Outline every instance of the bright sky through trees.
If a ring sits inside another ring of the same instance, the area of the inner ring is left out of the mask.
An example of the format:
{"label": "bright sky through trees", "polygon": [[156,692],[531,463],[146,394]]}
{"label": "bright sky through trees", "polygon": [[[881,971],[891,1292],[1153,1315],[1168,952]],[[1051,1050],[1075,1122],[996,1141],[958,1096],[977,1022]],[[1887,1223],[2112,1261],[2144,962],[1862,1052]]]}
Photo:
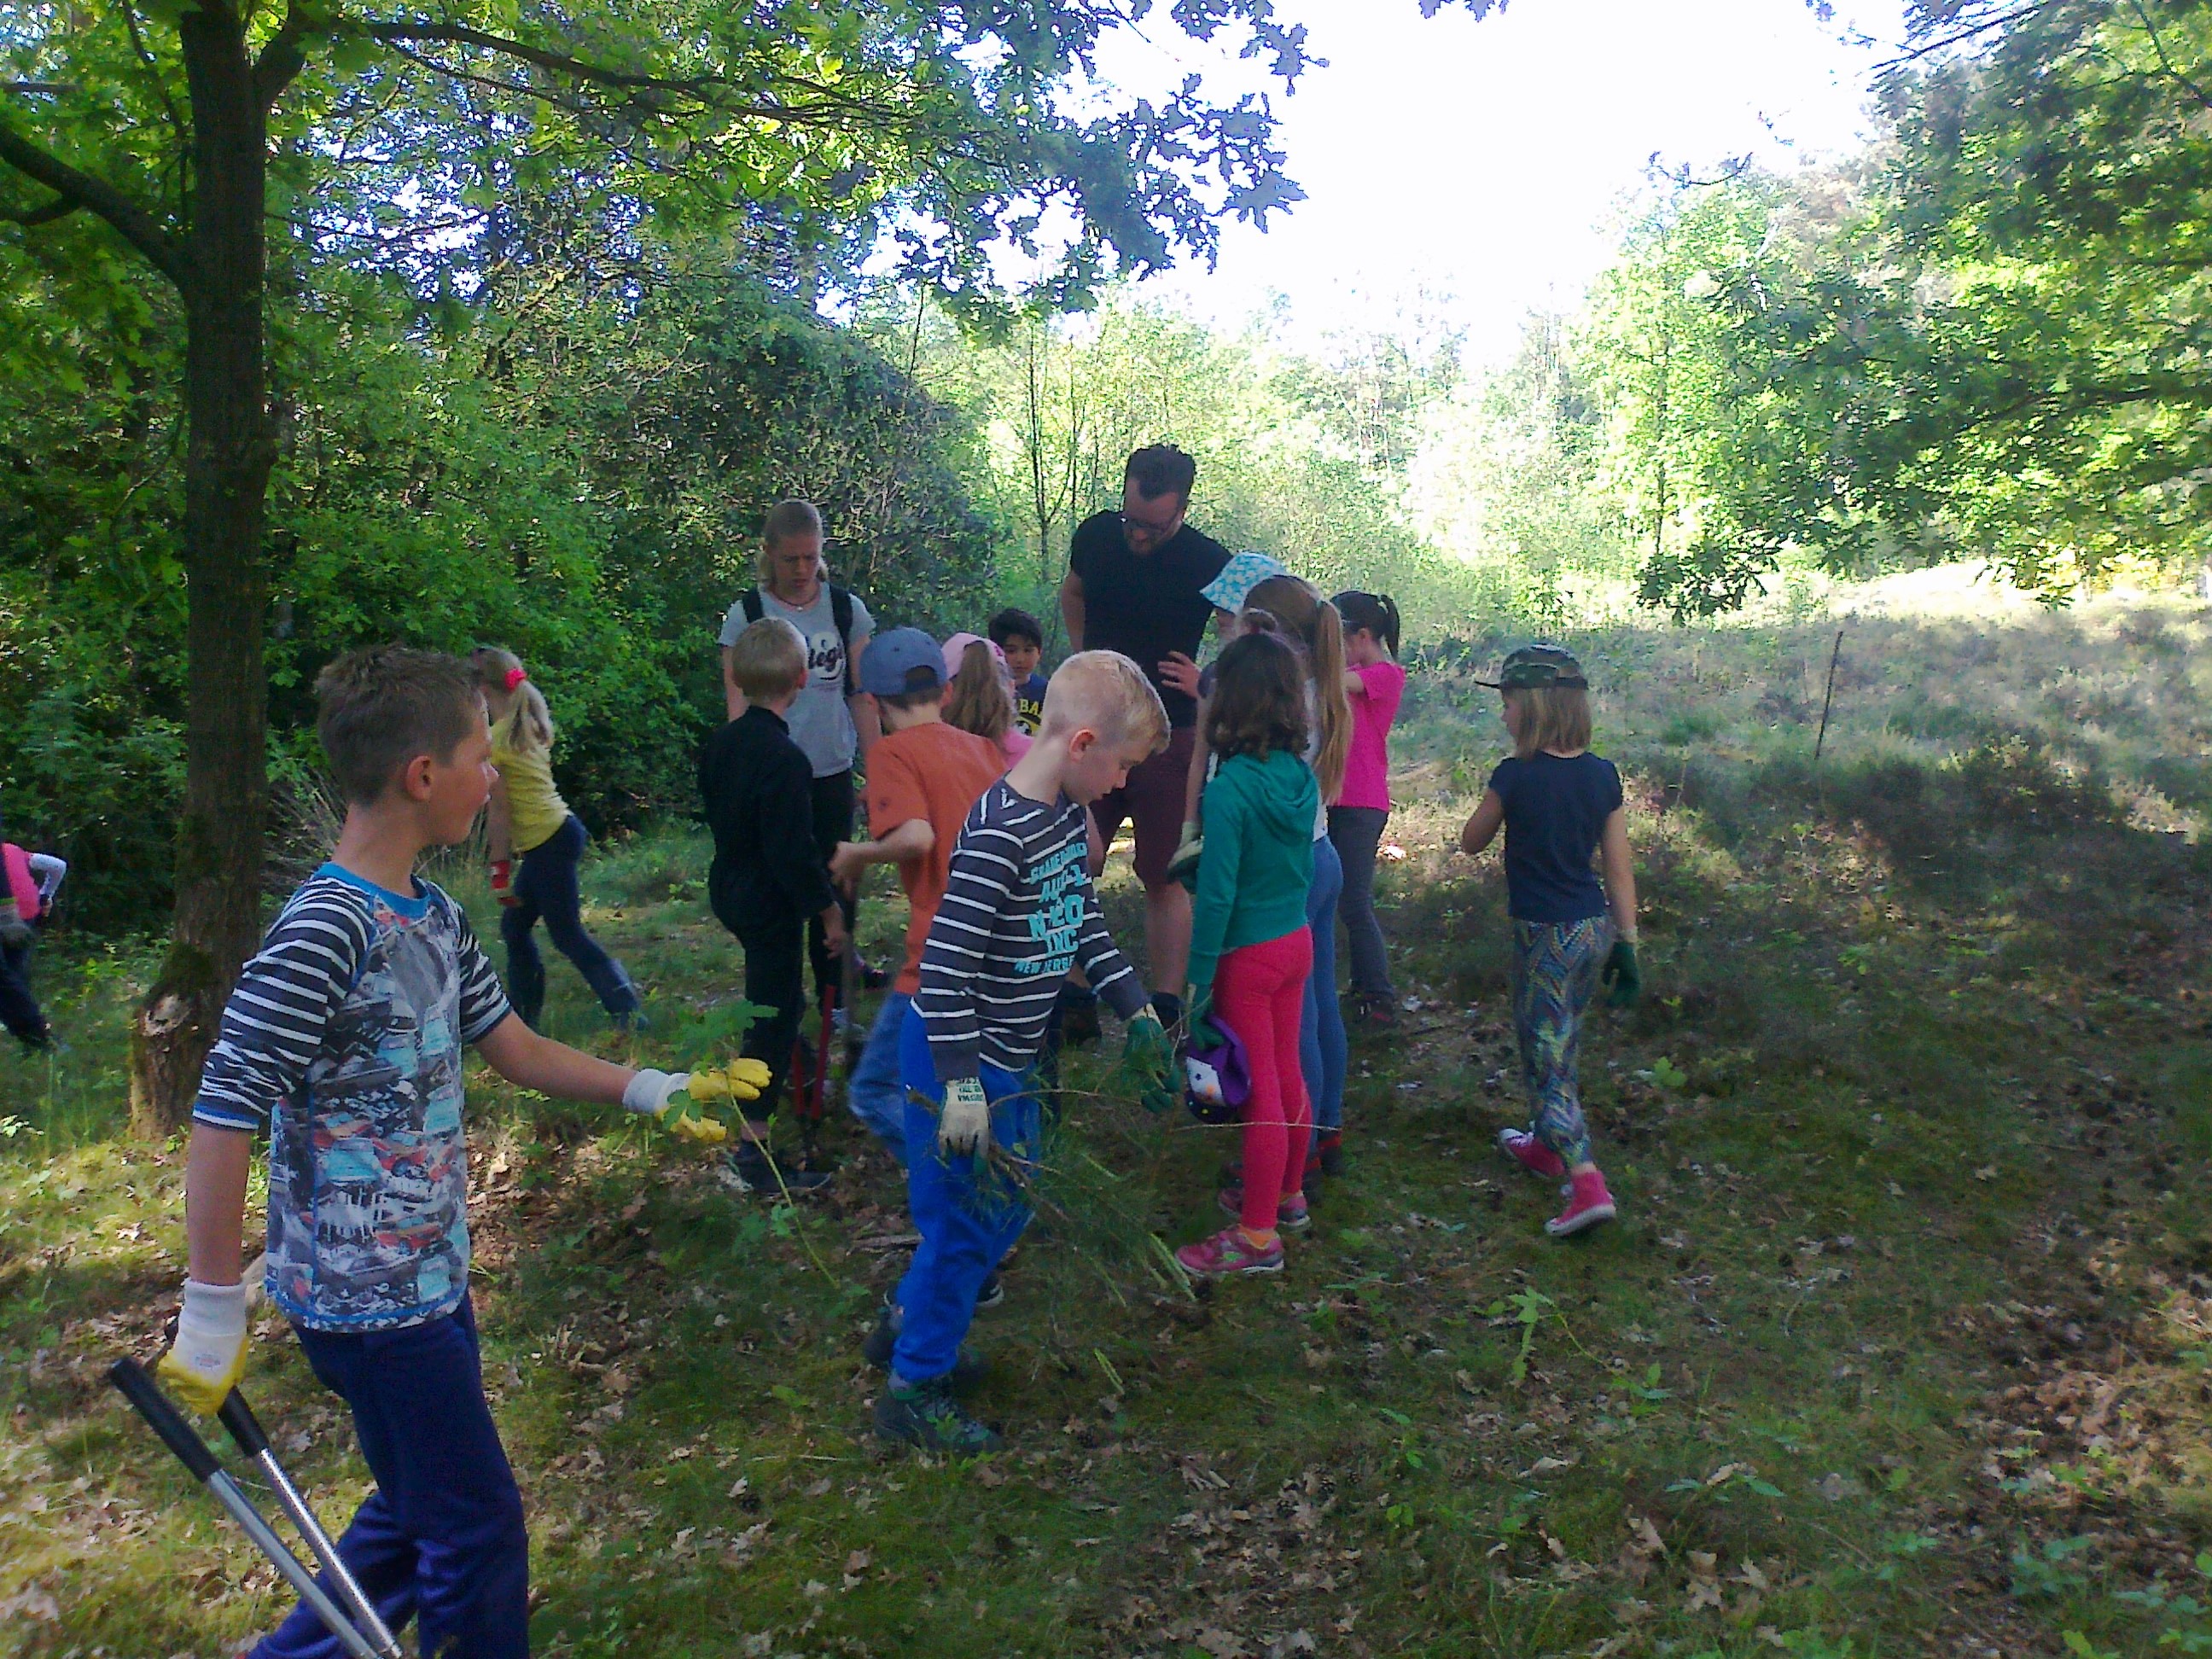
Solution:
{"label": "bright sky through trees", "polygon": [[1769,166],[1788,166],[1790,153],[1835,151],[1859,136],[1868,76],[1902,33],[1897,0],[1847,0],[1826,23],[1798,0],[1519,0],[1482,21],[1452,9],[1425,21],[1413,0],[1298,0],[1293,14],[1310,25],[1313,49],[1330,64],[1302,78],[1294,97],[1276,100],[1290,170],[1310,197],[1263,237],[1242,226],[1226,229],[1219,270],[1187,269],[1148,287],[1199,317],[1236,326],[1280,291],[1290,301],[1289,334],[1301,343],[1327,328],[1386,323],[1395,298],[1422,286],[1449,295],[1477,361],[1509,348],[1526,307],[1569,307],[1616,243],[1613,210],[1656,150],[1669,163],[1704,164],[1749,150]]}

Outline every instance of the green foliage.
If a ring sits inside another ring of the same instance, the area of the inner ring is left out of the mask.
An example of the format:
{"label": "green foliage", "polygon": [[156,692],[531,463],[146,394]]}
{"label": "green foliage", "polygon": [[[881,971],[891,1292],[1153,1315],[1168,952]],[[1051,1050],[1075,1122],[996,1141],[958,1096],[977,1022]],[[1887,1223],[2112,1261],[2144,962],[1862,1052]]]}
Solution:
{"label": "green foliage", "polygon": [[2201,559],[2208,550],[2197,493],[2212,449],[2200,361],[2212,320],[2202,272],[2208,234],[2203,88],[2212,81],[2212,3],[2075,0],[2025,6],[1958,0],[1916,11],[1911,46],[1882,83],[1883,141],[1861,157],[1782,178],[1738,168],[1715,183],[1670,182],[1594,292],[1586,347],[1607,391],[1619,495],[1644,546],[1644,593],[1683,614],[1736,608],[1764,574],[1800,552],[1839,574],[1925,563],[1966,550],[2053,599],[2134,565]]}
{"label": "green foliage", "polygon": [[[271,486],[270,708],[281,798],[310,801],[317,773],[312,684],[319,665],[349,647],[392,637],[458,651],[487,641],[509,646],[530,664],[561,726],[557,781],[598,830],[692,807],[691,757],[722,708],[714,637],[724,609],[750,581],[761,514],[780,495],[811,494],[829,513],[837,571],[890,620],[939,621],[955,592],[988,580],[992,532],[969,507],[955,466],[965,431],[859,333],[830,325],[698,250],[640,292],[592,291],[581,271],[489,290],[437,334],[414,328],[412,307],[365,280],[333,272],[343,304],[287,322],[273,345],[290,436]],[[168,894],[168,839],[182,783],[184,592],[175,533],[181,495],[173,369],[159,339],[131,348],[127,323],[153,301],[119,279],[104,316],[80,327],[60,308],[27,306],[4,362],[28,367],[0,382],[0,697],[27,715],[0,730],[1,808],[14,836],[70,856],[73,914],[95,927],[151,925]],[[40,295],[26,258],[6,268],[14,295]],[[67,356],[75,381],[35,372]]]}

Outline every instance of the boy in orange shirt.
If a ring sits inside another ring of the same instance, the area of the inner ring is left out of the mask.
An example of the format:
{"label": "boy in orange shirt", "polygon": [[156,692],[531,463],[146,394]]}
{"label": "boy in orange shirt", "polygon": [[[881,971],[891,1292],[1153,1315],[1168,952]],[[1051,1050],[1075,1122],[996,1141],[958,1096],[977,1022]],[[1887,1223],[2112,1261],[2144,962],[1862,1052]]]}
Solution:
{"label": "boy in orange shirt", "polygon": [[905,1164],[904,1091],[900,1075],[900,1031],[918,984],[921,952],[946,886],[951,849],[969,811],[1006,769],[1000,746],[943,722],[939,710],[945,691],[941,650],[927,634],[903,627],[876,636],[860,662],[860,688],[877,700],[887,734],[874,745],[868,762],[866,802],[871,841],[840,843],[830,862],[832,879],[847,888],[872,863],[896,863],[910,906],[904,959],[848,1086],[848,1103],[852,1112]]}

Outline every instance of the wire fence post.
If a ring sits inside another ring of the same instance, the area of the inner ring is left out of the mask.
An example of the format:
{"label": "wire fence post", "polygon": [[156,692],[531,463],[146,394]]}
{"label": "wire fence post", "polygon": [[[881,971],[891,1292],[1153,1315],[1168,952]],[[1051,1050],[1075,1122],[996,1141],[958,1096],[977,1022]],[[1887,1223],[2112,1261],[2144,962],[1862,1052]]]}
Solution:
{"label": "wire fence post", "polygon": [[1819,768],[1825,744],[1825,737],[1828,726],[1839,655],[1844,630],[1839,627],[1832,653],[1814,757],[1815,770]]}

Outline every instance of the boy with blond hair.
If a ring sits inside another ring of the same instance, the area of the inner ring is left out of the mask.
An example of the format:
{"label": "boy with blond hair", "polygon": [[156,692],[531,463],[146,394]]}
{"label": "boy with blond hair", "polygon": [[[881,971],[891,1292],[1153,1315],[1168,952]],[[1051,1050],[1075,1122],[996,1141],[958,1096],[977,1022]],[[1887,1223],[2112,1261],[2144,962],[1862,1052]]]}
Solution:
{"label": "boy with blond hair", "polygon": [[[1031,1211],[1021,1182],[1036,1165],[1042,1114],[1031,1077],[1060,983],[1075,965],[1128,1024],[1125,1060],[1155,1109],[1168,1103],[1173,1049],[1134,973],[1108,935],[1088,872],[1085,810],[1166,744],[1169,723],[1159,697],[1133,661],[1103,650],[1070,657],[1050,680],[1036,744],[971,809],[951,854],[946,886],[922,953],[917,995],[901,1031],[910,1208],[921,1242],[870,1349],[884,1350],[890,1376],[874,1408],[878,1435],[930,1449],[974,1453],[998,1445],[1000,1437],[959,1405],[953,1389],[978,1371],[960,1352],[982,1283],[1025,1227]],[[1012,1170],[992,1167],[994,1146],[1011,1160]]]}
{"label": "boy with blond hair", "polygon": [[[159,1373],[197,1411],[216,1413],[245,1369],[248,1288],[242,1281],[242,1226],[254,1129],[270,1126],[266,1290],[290,1320],[314,1374],[347,1401],[376,1485],[337,1547],[391,1629],[418,1618],[420,1651],[500,1659],[526,1654],[527,1542],[522,1502],[485,1400],[470,1291],[461,1048],[469,1043],[518,1087],[653,1114],[690,1139],[720,1138],[689,1108],[685,1076],[611,1065],[536,1034],[514,1012],[460,907],[413,870],[423,850],[464,841],[486,802],[494,775],[484,704],[465,663],[441,654],[391,647],[355,652],[327,665],[318,679],[319,738],[349,805],[334,854],[289,900],[231,995],[196,1099],[186,1171],[187,1278],[175,1341]],[[253,1650],[255,1659],[320,1659],[343,1651],[305,1606]]]}
{"label": "boy with blond hair", "polygon": [[920,629],[899,627],[876,637],[860,668],[860,684],[875,700],[886,731],[871,752],[866,798],[871,839],[840,843],[830,861],[832,878],[849,890],[871,864],[895,864],[909,905],[904,960],[882,1005],[847,1088],[852,1113],[906,1164],[904,1091],[900,1079],[900,1032],[920,981],[922,951],[948,879],[952,849],[970,809],[1006,770],[1005,755],[997,744],[949,725],[941,714],[947,685],[939,643]]}

